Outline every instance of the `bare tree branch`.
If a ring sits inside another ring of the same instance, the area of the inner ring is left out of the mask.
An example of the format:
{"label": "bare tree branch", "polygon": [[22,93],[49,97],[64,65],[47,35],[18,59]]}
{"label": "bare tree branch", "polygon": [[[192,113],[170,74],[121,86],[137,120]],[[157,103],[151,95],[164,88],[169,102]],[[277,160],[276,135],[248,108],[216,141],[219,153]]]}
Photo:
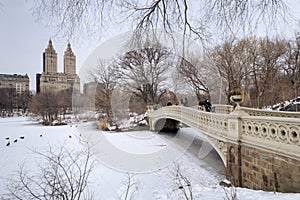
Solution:
{"label": "bare tree branch", "polygon": [[176,32],[181,32],[183,36],[188,35],[201,40],[205,40],[212,26],[212,32],[216,30],[226,32],[240,29],[245,30],[247,26],[252,25],[256,26],[262,22],[266,24],[272,24],[284,21],[289,13],[288,8],[284,0],[208,0],[195,1],[181,0],[162,0],[140,1],[128,0],[124,1],[120,0],[79,0],[75,1],[71,0],[62,1],[54,0],[47,1],[43,0],[35,0],[35,5],[33,9],[33,13],[36,18],[44,20],[54,19],[56,25],[59,33],[68,38],[75,35],[91,35],[100,31],[104,27],[108,27],[113,21],[116,26],[123,24],[130,26],[134,26],[138,33],[146,32],[151,28],[155,28],[162,27],[165,32],[172,34]]}
{"label": "bare tree branch", "polygon": [[109,124],[112,125],[113,116],[112,103],[112,98],[113,92],[115,89],[118,83],[120,76],[118,73],[117,67],[115,63],[109,63],[108,61],[102,60],[98,60],[98,63],[96,67],[90,72],[91,80],[98,84],[95,92],[95,96],[91,98],[95,98],[96,109],[98,109],[102,111],[106,114],[107,118]]}
{"label": "bare tree branch", "polygon": [[78,152],[68,150],[63,146],[54,149],[51,147],[46,151],[42,151],[32,150],[35,154],[39,155],[42,159],[38,166],[39,172],[34,174],[33,171],[26,170],[24,165],[21,165],[19,171],[17,171],[15,175],[9,182],[7,186],[9,193],[5,196],[9,199],[38,199],[42,200],[63,199],[77,200],[86,197],[91,197],[91,194],[85,194],[87,190],[89,177],[93,169],[94,163],[91,152],[89,148]]}
{"label": "bare tree branch", "polygon": [[127,175],[125,180],[124,181],[122,187],[121,185],[121,190],[118,195],[118,198],[121,200],[134,200],[136,197],[138,190],[138,181],[136,181],[135,175],[128,172],[127,171]]}
{"label": "bare tree branch", "polygon": [[176,189],[178,189],[182,194],[184,196],[179,198],[183,198],[187,200],[192,200],[194,199],[193,194],[192,185],[189,178],[188,177],[183,175],[182,170],[179,165],[178,163],[174,163],[174,168],[175,169],[171,170],[171,175],[177,187]]}
{"label": "bare tree branch", "polygon": [[179,63],[177,67],[178,72],[182,75],[182,77],[191,88],[192,88],[196,95],[199,102],[203,101],[208,98],[210,99],[210,91],[208,87],[207,81],[208,79],[206,75],[209,74],[210,69],[202,63],[198,60],[194,58],[194,59],[189,60],[189,61],[184,58],[179,58]]}

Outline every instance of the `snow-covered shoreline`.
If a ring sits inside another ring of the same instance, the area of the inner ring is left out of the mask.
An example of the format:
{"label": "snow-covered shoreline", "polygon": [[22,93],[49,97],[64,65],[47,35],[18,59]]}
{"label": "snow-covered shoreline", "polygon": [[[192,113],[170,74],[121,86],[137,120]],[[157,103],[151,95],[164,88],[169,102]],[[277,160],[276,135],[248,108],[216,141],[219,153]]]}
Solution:
{"label": "snow-covered shoreline", "polygon": [[[127,160],[135,165],[124,166],[118,169],[114,166],[109,166],[110,163],[105,163],[100,155],[109,157],[109,160],[115,160],[114,164],[128,164],[126,163],[118,162],[118,157],[111,153],[111,149],[105,149],[103,138],[118,149],[118,150],[134,156],[144,156],[152,159],[157,162],[156,158],[148,155],[161,155],[156,153],[168,148],[177,153],[166,163],[159,163],[150,170],[140,171],[135,174],[133,169],[130,174],[134,175],[134,179],[136,183],[137,191],[136,199],[182,199],[182,192],[175,183],[174,178],[174,173],[176,170],[176,166],[180,166],[180,172],[190,180],[193,191],[194,199],[212,199],[210,200],[224,199],[225,193],[222,186],[218,185],[220,180],[224,179],[224,175],[219,173],[213,166],[214,162],[208,162],[204,159],[196,158],[199,153],[199,149],[193,147],[189,151],[185,151],[187,146],[177,146],[176,141],[186,138],[186,134],[181,137],[175,137],[167,138],[164,136],[147,131],[137,132],[126,132],[120,133],[102,132],[95,129],[93,123],[81,123],[78,127],[73,125],[47,127],[39,125],[25,117],[18,117],[14,118],[0,118],[0,128],[1,132],[0,137],[1,142],[0,151],[1,158],[0,163],[0,193],[2,197],[6,192],[7,179],[11,178],[11,174],[17,170],[19,165],[23,163],[32,170],[36,169],[37,155],[32,152],[32,149],[38,150],[46,148],[50,146],[64,145],[69,149],[79,149],[83,147],[83,141],[88,139],[95,147],[97,162],[96,166],[91,174],[89,187],[94,193],[95,199],[117,199],[122,191],[127,175],[126,170],[128,166],[142,165],[142,163]],[[258,191],[241,188],[237,188],[238,199],[275,199],[285,200],[300,199],[300,194],[288,194]],[[89,131],[85,131],[85,128],[92,130],[93,136],[91,137]],[[9,140],[10,145],[6,146]],[[186,129],[192,133],[194,131]],[[194,136],[190,138],[192,142]],[[96,153],[100,153],[98,157]]]}

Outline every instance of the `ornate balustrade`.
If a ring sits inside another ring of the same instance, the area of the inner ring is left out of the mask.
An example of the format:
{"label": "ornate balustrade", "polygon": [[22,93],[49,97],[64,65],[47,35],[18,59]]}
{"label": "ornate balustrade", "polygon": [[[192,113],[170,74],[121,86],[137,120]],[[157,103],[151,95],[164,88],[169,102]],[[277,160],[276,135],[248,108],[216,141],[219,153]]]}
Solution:
{"label": "ornate balustrade", "polygon": [[294,118],[270,117],[262,116],[242,116],[241,119],[241,139],[243,143],[275,152],[277,152],[283,155],[294,158],[296,157],[300,160],[300,118]]}
{"label": "ornate balustrade", "polygon": [[233,107],[234,106],[226,105],[214,104],[213,106],[215,114],[216,113],[225,114],[229,114],[231,111],[232,113]]}
{"label": "ornate balustrade", "polygon": [[[227,135],[228,127],[228,116],[225,114],[213,113],[202,111],[187,107],[177,106],[169,106],[159,109],[159,112],[149,112],[148,115],[151,119],[157,120],[161,118],[169,118],[177,120],[186,124],[196,129],[202,130],[209,133],[207,134],[210,135],[212,134],[217,135]],[[157,121],[152,121],[153,124]]]}
{"label": "ornate balustrade", "polygon": [[[244,107],[242,107],[239,109],[247,113],[248,115],[253,116],[262,116],[279,117],[298,118],[300,118],[300,112],[291,112],[281,111],[267,110],[250,108]],[[217,113],[228,114],[233,111],[233,107],[229,105],[223,105],[215,104],[217,105],[213,105],[216,114]]]}
{"label": "ornate balustrade", "polygon": [[292,118],[300,118],[300,112],[295,112],[277,111],[269,110],[255,109],[251,108],[241,107],[241,110],[245,111],[245,112],[251,116],[266,116],[275,117]]}

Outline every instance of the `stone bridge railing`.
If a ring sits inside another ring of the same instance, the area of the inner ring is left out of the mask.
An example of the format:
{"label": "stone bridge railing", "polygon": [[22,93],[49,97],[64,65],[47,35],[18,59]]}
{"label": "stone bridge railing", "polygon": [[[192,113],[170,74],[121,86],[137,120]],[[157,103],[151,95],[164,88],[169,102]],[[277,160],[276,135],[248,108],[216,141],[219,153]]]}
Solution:
{"label": "stone bridge railing", "polygon": [[[239,109],[247,113],[248,115],[253,116],[262,116],[279,117],[298,118],[300,118],[300,112],[288,112],[269,110],[258,109],[243,107],[242,107]],[[233,107],[229,105],[215,105],[213,106],[216,113],[228,114],[232,112],[233,111]]]}
{"label": "stone bridge railing", "polygon": [[259,148],[277,153],[288,157],[300,159],[300,118],[277,117],[255,116],[242,116],[240,119],[241,126],[240,135],[240,140],[245,144],[251,145],[253,147]]}
{"label": "stone bridge railing", "polygon": [[228,115],[224,114],[206,112],[187,107],[179,106],[166,106],[168,107],[163,107],[156,111],[149,111],[148,115],[151,121],[150,128],[151,130],[155,130],[155,123],[160,119],[170,118],[171,119],[177,120],[194,128],[202,130],[208,135],[218,135],[215,137],[220,137],[220,134],[224,136],[228,134]]}
{"label": "stone bridge railing", "polygon": [[[155,124],[159,119],[166,118],[177,120],[188,125],[202,133],[208,140],[212,139],[218,143],[230,141],[235,143],[242,142],[253,147],[260,148],[268,151],[272,151],[285,156],[296,158],[300,160],[300,113],[267,111],[256,109],[242,108],[237,112],[230,112],[231,106],[227,106],[215,105],[215,113],[206,112],[187,107],[179,106],[172,106],[164,107],[156,111],[152,111],[148,113],[151,123],[151,130],[155,130]],[[225,164],[227,152],[221,148],[214,141],[213,145],[219,153]]]}
{"label": "stone bridge railing", "polygon": [[161,108],[156,111],[149,111],[148,114],[151,130],[155,130],[158,121],[166,118],[176,120],[192,127],[204,136],[218,152],[226,167],[226,175],[229,180],[233,181],[234,185],[256,189],[273,190],[295,192],[300,192],[300,117],[300,113],[271,111],[243,108],[233,111],[231,106],[218,105],[214,105],[214,113],[201,111],[194,108],[179,106],[169,106]]}

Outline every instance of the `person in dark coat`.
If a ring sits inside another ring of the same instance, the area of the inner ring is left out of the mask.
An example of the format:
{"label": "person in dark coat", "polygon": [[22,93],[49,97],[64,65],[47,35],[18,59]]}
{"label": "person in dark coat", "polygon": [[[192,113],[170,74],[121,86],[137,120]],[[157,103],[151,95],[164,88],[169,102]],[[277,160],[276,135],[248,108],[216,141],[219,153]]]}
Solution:
{"label": "person in dark coat", "polygon": [[188,101],[186,97],[184,100],[184,101],[183,105],[186,106],[188,106]]}
{"label": "person in dark coat", "polygon": [[212,107],[211,103],[210,103],[209,99],[206,99],[204,103],[205,110],[208,112],[210,112]]}

